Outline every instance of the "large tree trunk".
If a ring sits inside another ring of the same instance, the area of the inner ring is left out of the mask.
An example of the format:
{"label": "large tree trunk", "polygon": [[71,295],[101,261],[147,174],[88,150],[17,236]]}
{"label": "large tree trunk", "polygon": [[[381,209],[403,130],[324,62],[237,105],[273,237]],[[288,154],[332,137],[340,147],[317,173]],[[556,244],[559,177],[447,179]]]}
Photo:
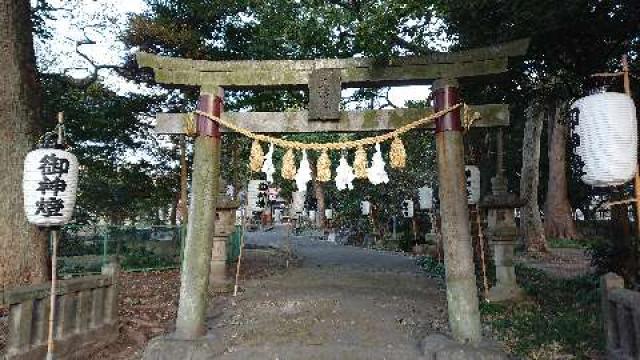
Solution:
{"label": "large tree trunk", "polygon": [[26,0],[0,0],[0,174],[0,186],[2,190],[0,197],[0,289],[27,283],[38,283],[47,279],[47,247],[46,234],[27,223],[23,208],[23,196],[21,187],[24,155],[32,148],[33,142],[39,132],[40,100],[38,96],[40,91],[36,73],[33,45],[30,2]]}
{"label": "large tree trunk", "polygon": [[548,150],[549,172],[548,184],[545,205],[545,219],[544,223],[545,233],[547,237],[571,239],[579,238],[569,199],[567,179],[566,146],[567,127],[562,120],[562,108],[558,104],[549,116],[548,129]]}
{"label": "large tree trunk", "polygon": [[544,112],[533,104],[527,110],[527,118],[524,133],[522,155],[523,156],[520,184],[520,195],[525,202],[521,209],[520,224],[520,232],[528,252],[546,252],[547,248],[543,225],[541,220],[538,202],[539,168],[540,152],[540,139],[543,127]]}

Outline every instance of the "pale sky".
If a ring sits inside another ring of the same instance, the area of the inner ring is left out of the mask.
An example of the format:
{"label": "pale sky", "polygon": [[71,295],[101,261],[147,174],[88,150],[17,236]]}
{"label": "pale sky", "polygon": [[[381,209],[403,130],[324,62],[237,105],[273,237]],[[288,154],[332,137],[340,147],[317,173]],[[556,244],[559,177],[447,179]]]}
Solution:
{"label": "pale sky", "polygon": [[[83,77],[88,73],[89,63],[75,53],[75,41],[84,39],[82,24],[92,24],[85,31],[89,38],[95,41],[96,45],[83,45],[80,49],[99,64],[119,64],[128,50],[123,43],[119,41],[118,37],[122,30],[126,28],[128,14],[141,13],[147,8],[144,0],[55,0],[50,3],[55,7],[66,8],[70,11],[55,11],[53,20],[48,20],[47,25],[51,27],[53,39],[46,42],[36,42],[36,50],[39,62],[52,72],[66,72],[72,76]],[[408,86],[392,88],[389,94],[392,102],[401,107],[409,100],[425,100],[429,94],[429,86]],[[127,81],[107,70],[103,70],[100,74],[108,85],[119,92],[131,92],[142,91],[138,85]],[[347,97],[352,92],[348,89],[343,91],[343,96]]]}

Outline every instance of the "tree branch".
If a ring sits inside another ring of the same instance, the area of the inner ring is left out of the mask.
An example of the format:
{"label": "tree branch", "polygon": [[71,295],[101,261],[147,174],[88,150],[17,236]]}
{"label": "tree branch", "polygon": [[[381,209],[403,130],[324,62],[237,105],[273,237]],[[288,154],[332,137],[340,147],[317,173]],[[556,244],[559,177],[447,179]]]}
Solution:
{"label": "tree branch", "polygon": [[[421,47],[411,43],[400,36],[396,34],[393,39],[391,39],[394,45],[397,45],[411,52],[416,55],[425,54],[430,54],[435,52],[428,48]],[[360,14],[361,6],[360,2],[357,0],[327,0],[328,3],[338,6],[353,13],[359,21],[363,21],[362,15]],[[355,36],[355,34],[348,33],[348,35]]]}
{"label": "tree branch", "polygon": [[[81,47],[87,45],[93,45],[98,44],[86,34],[87,27],[82,28],[84,38],[80,40],[75,40],[75,52],[89,64],[92,69],[87,77],[75,80],[76,86],[85,89],[98,80],[98,74],[100,70],[107,69],[114,70],[121,75],[122,66],[109,64],[98,64],[85,53],[82,51]],[[67,73],[68,70],[79,69],[81,68],[68,68],[63,72]],[[68,38],[70,40],[74,40],[69,38]]]}
{"label": "tree branch", "polygon": [[389,94],[390,92],[390,88],[386,88],[386,93],[382,96],[381,97],[387,102],[380,107],[382,109],[388,108],[390,107],[394,109],[398,109],[398,106],[391,101],[390,98]]}

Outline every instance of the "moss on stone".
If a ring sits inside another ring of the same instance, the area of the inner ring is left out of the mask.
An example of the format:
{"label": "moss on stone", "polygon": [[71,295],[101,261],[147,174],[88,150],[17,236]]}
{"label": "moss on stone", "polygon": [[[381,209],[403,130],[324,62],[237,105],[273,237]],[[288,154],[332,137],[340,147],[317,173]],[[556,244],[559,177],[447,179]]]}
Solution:
{"label": "moss on stone", "polygon": [[377,115],[376,117],[377,113],[375,110],[368,110],[370,111],[365,111],[363,114],[363,119],[362,128],[365,129],[376,129],[378,126]]}

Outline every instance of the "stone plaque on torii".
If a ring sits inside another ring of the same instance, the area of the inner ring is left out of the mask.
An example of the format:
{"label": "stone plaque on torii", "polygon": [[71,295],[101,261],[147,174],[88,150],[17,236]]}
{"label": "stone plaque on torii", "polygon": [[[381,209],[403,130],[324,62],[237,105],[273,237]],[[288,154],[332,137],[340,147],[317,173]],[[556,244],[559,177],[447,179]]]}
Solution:
{"label": "stone plaque on torii", "polygon": [[[507,71],[508,58],[525,55],[529,40],[519,40],[494,46],[451,53],[439,53],[428,56],[395,58],[384,61],[366,58],[309,60],[219,61],[190,60],[137,53],[138,66],[153,68],[157,83],[200,87],[198,108],[256,133],[356,132],[393,130],[432,113],[460,103],[457,79],[497,74]],[[435,123],[437,159],[439,177],[443,244],[444,242],[449,321],[453,336],[460,342],[478,343],[481,338],[480,322],[465,186],[461,112],[456,110],[441,117]],[[205,334],[205,312],[220,163],[220,136],[225,130],[216,123],[202,116],[196,116],[192,192],[187,233],[181,270],[181,286],[176,331],[177,338],[194,339]],[[368,87],[431,84],[434,95],[434,109],[404,109],[357,111],[339,111],[340,89],[348,87]],[[223,113],[223,89],[259,89],[264,88],[308,88],[310,96],[309,111],[276,112]],[[480,113],[481,119],[473,123],[474,127],[503,127],[509,124],[508,104],[471,105],[471,110]],[[163,134],[186,134],[188,114],[158,114],[156,132]]]}

